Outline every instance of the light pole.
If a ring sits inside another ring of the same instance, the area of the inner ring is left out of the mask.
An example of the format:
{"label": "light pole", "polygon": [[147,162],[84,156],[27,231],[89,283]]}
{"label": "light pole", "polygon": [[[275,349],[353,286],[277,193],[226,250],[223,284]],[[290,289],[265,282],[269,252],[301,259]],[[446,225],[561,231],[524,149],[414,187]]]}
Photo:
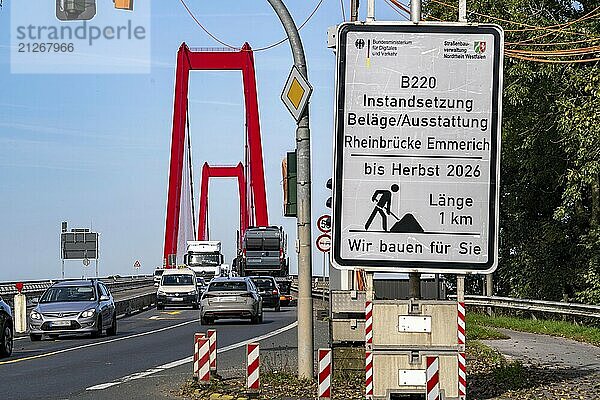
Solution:
{"label": "light pole", "polygon": [[[298,321],[298,378],[312,379],[314,371],[313,316],[313,303],[311,289],[312,267],[311,234],[311,186],[310,153],[309,108],[308,104],[297,124],[296,135],[297,175],[297,207],[298,299],[297,313]],[[307,69],[304,51],[298,30],[287,8],[281,0],[268,0],[283,25],[289,40],[293,56],[295,66],[303,77],[308,81]]]}

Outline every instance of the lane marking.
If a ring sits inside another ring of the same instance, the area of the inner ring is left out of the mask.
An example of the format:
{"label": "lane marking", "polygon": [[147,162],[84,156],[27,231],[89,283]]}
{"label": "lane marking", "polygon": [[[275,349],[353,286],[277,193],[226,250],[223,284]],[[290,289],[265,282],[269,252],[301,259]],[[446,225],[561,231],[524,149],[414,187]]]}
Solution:
{"label": "lane marking", "polygon": [[[189,357],[171,362],[143,371],[131,374],[111,382],[96,385],[86,388],[86,391],[102,390],[128,382],[146,377],[173,368],[180,366],[184,364],[193,362],[193,356],[189,356]],[[247,344],[264,340],[282,333],[294,328],[297,326],[298,322],[296,321],[289,325],[256,337],[220,348],[217,351],[218,354],[223,353],[238,348],[243,347]]]}
{"label": "lane marking", "polygon": [[91,343],[74,347],[31,356],[14,359],[0,362],[0,365],[11,364],[24,361],[42,358],[64,353],[82,349],[130,339],[148,335],[176,328],[193,323],[199,323],[199,319],[195,319],[174,325],[150,331],[140,333],[118,338]]}

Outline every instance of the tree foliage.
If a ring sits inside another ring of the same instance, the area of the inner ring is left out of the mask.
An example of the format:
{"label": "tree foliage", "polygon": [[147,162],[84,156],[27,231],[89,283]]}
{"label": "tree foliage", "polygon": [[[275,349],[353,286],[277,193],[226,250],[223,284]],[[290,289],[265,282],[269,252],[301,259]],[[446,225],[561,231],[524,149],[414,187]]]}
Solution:
{"label": "tree foliage", "polygon": [[[469,0],[469,22],[496,23],[504,28],[507,53],[504,60],[504,82],[502,132],[500,230],[500,264],[495,277],[497,294],[557,300],[565,298],[600,304],[600,65],[598,61],[576,62],[600,57],[600,1],[522,0]],[[457,19],[457,2],[430,0],[424,6],[426,19],[452,21]],[[512,57],[515,49],[528,52],[539,61],[529,61]],[[570,56],[562,55],[581,48],[592,48]],[[539,57],[538,51],[554,51]],[[531,27],[551,27],[537,30]]]}

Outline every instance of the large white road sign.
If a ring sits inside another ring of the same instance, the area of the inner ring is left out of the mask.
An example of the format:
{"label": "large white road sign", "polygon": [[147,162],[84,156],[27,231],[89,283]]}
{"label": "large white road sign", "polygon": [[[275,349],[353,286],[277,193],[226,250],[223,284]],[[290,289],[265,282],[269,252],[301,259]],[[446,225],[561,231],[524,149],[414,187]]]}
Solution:
{"label": "large white road sign", "polygon": [[333,261],[340,268],[362,268],[375,270],[466,273],[471,272],[491,272],[496,268],[498,247],[498,204],[503,31],[495,26],[376,24],[342,24],[338,30],[335,152],[334,156]]}

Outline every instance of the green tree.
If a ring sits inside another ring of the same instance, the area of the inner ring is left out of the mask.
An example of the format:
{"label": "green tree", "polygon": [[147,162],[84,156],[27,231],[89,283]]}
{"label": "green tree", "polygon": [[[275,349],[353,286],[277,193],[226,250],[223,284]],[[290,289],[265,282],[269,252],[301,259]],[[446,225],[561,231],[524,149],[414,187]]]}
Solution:
{"label": "green tree", "polygon": [[[470,22],[496,23],[505,29],[506,55],[504,61],[503,117],[502,124],[500,262],[496,277],[497,290],[501,294],[515,296],[558,300],[567,297],[581,301],[600,303],[600,67],[597,59],[600,55],[600,2],[596,1],[524,0],[477,0],[468,2]],[[457,2],[430,0],[424,6],[426,19],[452,21],[457,19]]]}

